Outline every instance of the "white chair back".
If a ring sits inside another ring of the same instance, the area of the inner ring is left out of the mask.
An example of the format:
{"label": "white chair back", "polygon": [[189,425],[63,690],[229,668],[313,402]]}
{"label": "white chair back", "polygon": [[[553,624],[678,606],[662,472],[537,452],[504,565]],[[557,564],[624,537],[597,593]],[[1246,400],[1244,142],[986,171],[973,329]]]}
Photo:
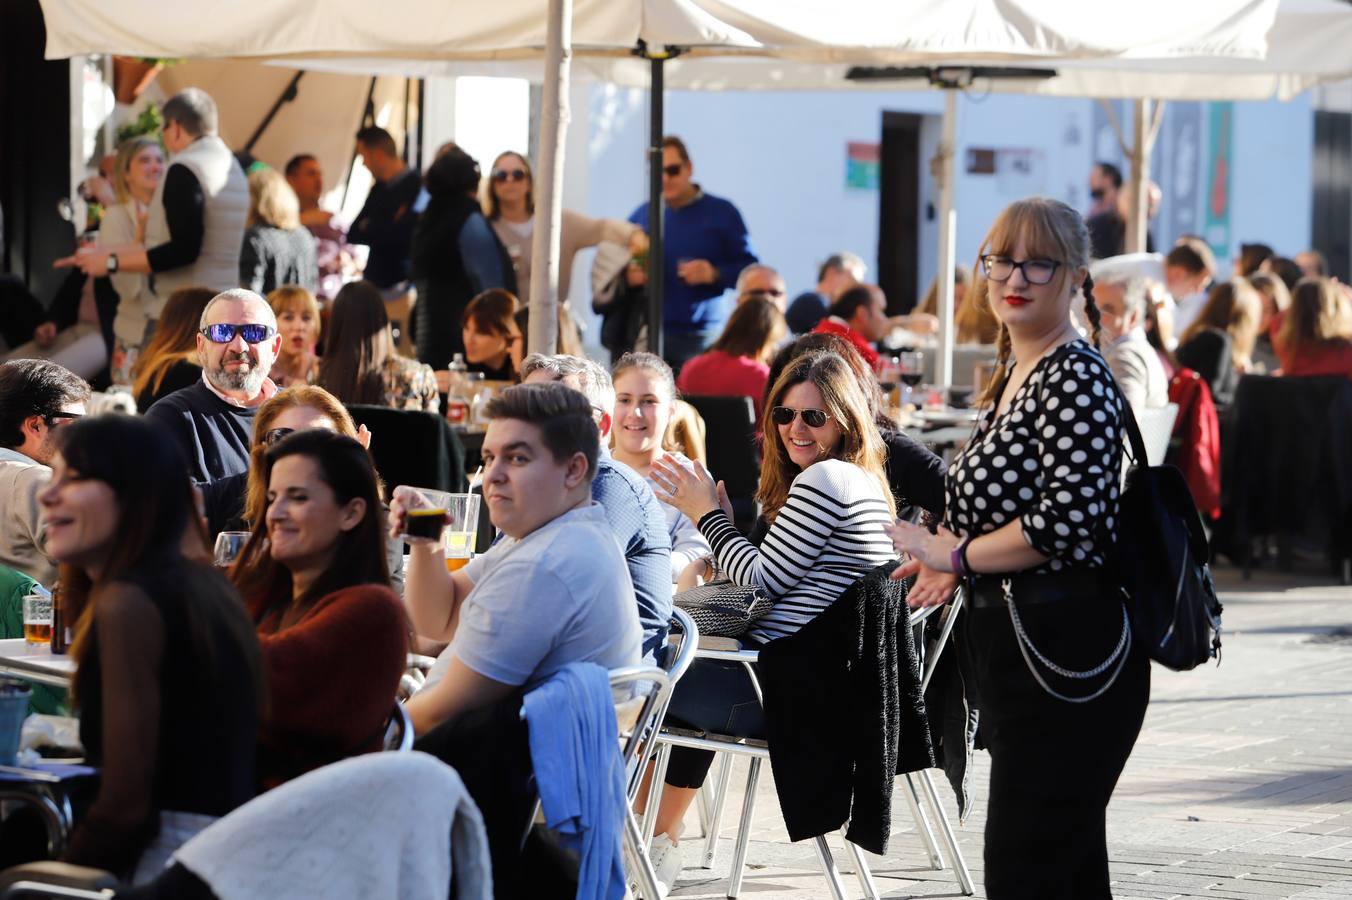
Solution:
{"label": "white chair back", "polygon": [[1136,413],[1136,418],[1146,449],[1148,465],[1153,466],[1163,465],[1179,409],[1178,404],[1170,403],[1162,407],[1146,409]]}

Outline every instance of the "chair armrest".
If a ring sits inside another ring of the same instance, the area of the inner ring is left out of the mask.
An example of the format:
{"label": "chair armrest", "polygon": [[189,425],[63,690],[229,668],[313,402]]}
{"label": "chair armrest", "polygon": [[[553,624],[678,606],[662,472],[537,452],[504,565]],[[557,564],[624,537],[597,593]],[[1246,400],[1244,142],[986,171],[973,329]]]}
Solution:
{"label": "chair armrest", "polygon": [[0,893],[20,882],[29,882],[94,892],[115,890],[123,886],[114,874],[105,870],[54,861],[40,861],[12,867],[0,872]]}
{"label": "chair armrest", "polygon": [[701,634],[698,643],[698,649],[703,650],[735,651],[742,649],[741,643],[734,638],[705,635]]}

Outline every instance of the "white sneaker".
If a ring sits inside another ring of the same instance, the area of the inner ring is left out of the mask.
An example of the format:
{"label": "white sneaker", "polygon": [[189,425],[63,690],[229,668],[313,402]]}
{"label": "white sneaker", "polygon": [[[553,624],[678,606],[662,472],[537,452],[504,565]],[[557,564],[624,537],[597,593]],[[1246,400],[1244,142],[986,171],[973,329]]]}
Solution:
{"label": "white sneaker", "polygon": [[[656,874],[657,885],[660,896],[655,900],[664,900],[674,885],[682,868],[680,845],[672,842],[666,834],[656,836],[653,840],[649,856]],[[645,898],[645,900],[653,900],[653,898]]]}

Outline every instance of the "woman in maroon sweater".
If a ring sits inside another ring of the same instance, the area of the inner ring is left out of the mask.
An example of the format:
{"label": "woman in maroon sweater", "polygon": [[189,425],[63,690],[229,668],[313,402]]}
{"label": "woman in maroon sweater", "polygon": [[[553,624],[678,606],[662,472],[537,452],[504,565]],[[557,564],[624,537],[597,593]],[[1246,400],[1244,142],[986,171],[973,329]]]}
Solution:
{"label": "woman in maroon sweater", "polygon": [[350,755],[379,750],[406,660],[408,628],[403,606],[390,588],[385,550],[383,514],[370,456],[356,440],[326,430],[297,431],[270,448],[263,457],[263,477],[268,486],[266,515],[256,524],[235,571],[235,579],[257,627],[268,684],[268,701],[260,734],[259,779],[266,788]]}

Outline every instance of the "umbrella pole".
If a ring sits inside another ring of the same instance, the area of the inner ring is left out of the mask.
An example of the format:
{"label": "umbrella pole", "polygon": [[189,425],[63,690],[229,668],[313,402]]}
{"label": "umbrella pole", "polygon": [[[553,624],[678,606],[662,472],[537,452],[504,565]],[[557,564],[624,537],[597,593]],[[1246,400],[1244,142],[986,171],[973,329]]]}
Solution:
{"label": "umbrella pole", "polygon": [[954,309],[955,281],[956,211],[954,207],[954,160],[956,149],[957,94],[956,88],[945,88],[942,139],[936,158],[940,205],[939,228],[938,314],[940,322],[938,352],[935,371],[936,386],[946,395],[952,384],[953,348],[955,337]]}
{"label": "umbrella pole", "polygon": [[532,352],[556,353],[558,334],[558,291],[564,148],[569,117],[568,98],[571,51],[571,26],[572,0],[550,0],[548,12],[545,74],[542,102],[539,179],[535,196],[535,225],[532,248],[532,273],[529,302],[530,314],[528,346]]}
{"label": "umbrella pole", "polygon": [[1124,243],[1125,253],[1146,252],[1149,212],[1149,181],[1153,148],[1162,122],[1164,102],[1140,99],[1134,102],[1134,115],[1133,144],[1130,154],[1130,180],[1131,188],[1128,224]]}
{"label": "umbrella pole", "polygon": [[648,302],[647,318],[648,328],[647,350],[660,356],[663,352],[664,297],[663,208],[662,182],[664,113],[664,56],[656,55],[650,58],[650,109],[648,230],[649,243],[646,291]]}

